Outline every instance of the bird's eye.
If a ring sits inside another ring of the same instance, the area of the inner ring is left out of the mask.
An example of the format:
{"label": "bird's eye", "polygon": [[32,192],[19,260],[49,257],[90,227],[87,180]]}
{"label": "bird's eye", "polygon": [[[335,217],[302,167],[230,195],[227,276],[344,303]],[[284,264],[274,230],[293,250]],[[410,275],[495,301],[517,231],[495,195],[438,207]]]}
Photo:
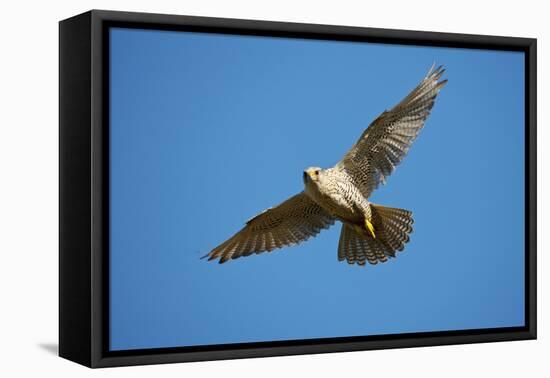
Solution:
{"label": "bird's eye", "polygon": [[315,173],[316,176],[319,175],[319,170],[316,170]]}

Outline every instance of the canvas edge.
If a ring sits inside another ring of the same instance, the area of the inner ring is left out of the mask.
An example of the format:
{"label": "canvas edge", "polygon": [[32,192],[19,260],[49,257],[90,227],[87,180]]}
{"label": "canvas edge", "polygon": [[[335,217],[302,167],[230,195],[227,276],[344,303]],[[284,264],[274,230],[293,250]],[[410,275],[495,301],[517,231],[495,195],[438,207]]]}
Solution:
{"label": "canvas edge", "polygon": [[91,367],[90,347],[92,342],[91,321],[91,292],[90,283],[92,272],[90,264],[91,222],[91,159],[90,121],[91,109],[90,99],[91,93],[91,38],[90,34],[91,12],[87,12],[59,23],[59,262],[59,356]]}
{"label": "canvas edge", "polygon": [[526,228],[525,233],[528,240],[526,247],[527,264],[525,272],[526,276],[526,283],[528,290],[528,302],[526,306],[527,311],[526,318],[528,323],[530,338],[537,339],[537,39],[530,39],[525,41],[526,45],[525,58],[526,56],[525,89],[525,105],[526,111],[525,117],[526,137],[525,170],[527,175],[526,180],[526,208],[528,211]]}

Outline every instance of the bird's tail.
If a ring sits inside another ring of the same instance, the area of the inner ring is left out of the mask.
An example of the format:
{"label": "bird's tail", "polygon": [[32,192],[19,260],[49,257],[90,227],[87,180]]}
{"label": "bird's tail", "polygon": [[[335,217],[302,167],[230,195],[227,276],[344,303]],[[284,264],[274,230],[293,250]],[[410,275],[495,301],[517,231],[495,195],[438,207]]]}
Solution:
{"label": "bird's tail", "polygon": [[371,221],[366,221],[363,228],[356,225],[343,224],[338,249],[338,259],[341,261],[346,260],[350,264],[356,263],[364,266],[367,260],[370,264],[374,264],[387,261],[387,257],[395,257],[396,251],[402,251],[405,245],[409,240],[409,235],[412,231],[413,218],[411,212],[406,210],[371,204],[372,216]]}

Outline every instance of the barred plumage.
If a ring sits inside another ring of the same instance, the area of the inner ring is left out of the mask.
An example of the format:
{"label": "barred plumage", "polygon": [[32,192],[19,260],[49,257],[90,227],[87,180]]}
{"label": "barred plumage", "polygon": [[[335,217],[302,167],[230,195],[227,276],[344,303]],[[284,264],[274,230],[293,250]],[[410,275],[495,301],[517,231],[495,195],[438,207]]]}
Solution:
{"label": "barred plumage", "polygon": [[266,210],[247,221],[246,226],[237,234],[213,250],[208,254],[209,260],[220,258],[220,263],[243,256],[248,256],[253,253],[269,252],[277,248],[298,244],[317,234],[323,229],[327,228],[334,224],[335,219],[327,212],[302,192],[277,206]]}
{"label": "barred plumage", "polygon": [[336,166],[336,168],[345,171],[356,186],[360,189],[364,196],[368,198],[380,183],[384,183],[386,178],[390,175],[406,154],[422,128],[434,104],[435,99],[442,87],[446,84],[447,80],[439,81],[445,70],[441,66],[436,69],[431,68],[427,75],[416,88],[390,111],[385,111],[376,118],[363,133],[356,143]]}
{"label": "barred plumage", "polygon": [[298,244],[318,234],[321,230],[330,227],[337,219],[343,223],[338,248],[338,260],[363,266],[368,262],[374,264],[387,261],[388,257],[395,257],[396,252],[403,250],[412,230],[413,219],[410,211],[377,205],[367,201],[371,194],[392,172],[405,156],[429,115],[437,95],[448,80],[439,81],[444,71],[441,66],[436,69],[432,67],[420,84],[390,111],[385,111],[374,120],[337,165],[328,169],[312,167],[304,171],[305,190],[277,206],[266,210],[249,220],[243,229],[207,254],[208,260],[219,259],[220,263],[233,259]]}

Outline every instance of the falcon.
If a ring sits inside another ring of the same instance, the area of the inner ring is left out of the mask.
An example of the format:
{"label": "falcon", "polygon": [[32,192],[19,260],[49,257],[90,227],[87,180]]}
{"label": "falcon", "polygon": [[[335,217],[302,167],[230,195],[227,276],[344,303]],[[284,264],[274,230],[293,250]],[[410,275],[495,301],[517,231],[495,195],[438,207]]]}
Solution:
{"label": "falcon", "polygon": [[338,248],[338,260],[363,266],[368,262],[373,265],[396,256],[396,252],[403,251],[412,230],[413,219],[411,211],[374,204],[368,200],[373,192],[393,171],[407,153],[411,145],[424,125],[439,92],[448,80],[440,80],[444,70],[442,65],[435,69],[433,65],[427,75],[405,98],[390,110],[382,112],[368,127],[353,146],[335,166],[330,168],[310,167],[303,172],[304,190],[276,206],[263,211],[246,222],[245,227],[203,257],[223,263],[229,260],[299,244],[316,235],[322,230],[328,228],[338,220],[342,225]]}

